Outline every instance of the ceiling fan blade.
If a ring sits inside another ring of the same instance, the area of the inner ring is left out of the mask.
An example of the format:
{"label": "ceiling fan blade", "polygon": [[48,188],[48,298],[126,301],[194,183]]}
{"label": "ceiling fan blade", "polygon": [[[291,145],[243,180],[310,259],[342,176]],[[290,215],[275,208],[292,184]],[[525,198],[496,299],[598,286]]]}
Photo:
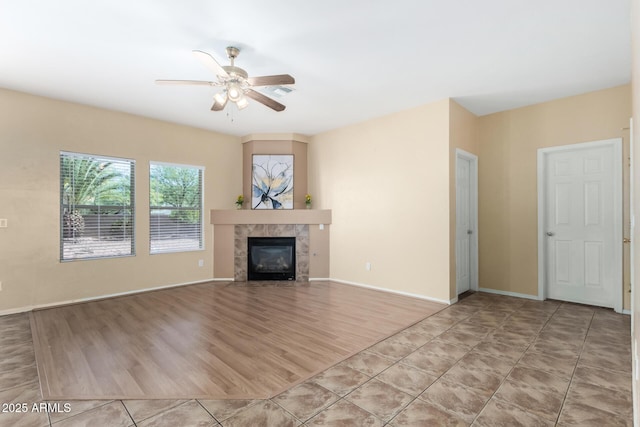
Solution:
{"label": "ceiling fan blade", "polygon": [[244,94],[248,97],[278,112],[283,111],[286,107],[278,102],[256,91],[250,89]]}
{"label": "ceiling fan blade", "polygon": [[156,84],[167,85],[198,85],[213,86],[217,86],[220,84],[217,82],[206,81],[192,80],[165,80],[159,79],[154,81]]}
{"label": "ceiling fan blade", "polygon": [[248,83],[252,86],[260,86],[283,85],[295,84],[295,79],[291,76],[287,74],[281,75],[275,75],[267,76],[251,77],[247,79]]}
{"label": "ceiling fan blade", "polygon": [[229,76],[222,66],[209,54],[205,52],[198,50],[192,50],[193,54],[208,68],[213,71],[216,76],[223,78],[228,78]]}
{"label": "ceiling fan blade", "polygon": [[224,102],[219,102],[219,100],[215,98],[214,99],[214,103],[211,108],[212,111],[222,111],[225,107],[228,101],[228,99],[225,95],[224,100]]}

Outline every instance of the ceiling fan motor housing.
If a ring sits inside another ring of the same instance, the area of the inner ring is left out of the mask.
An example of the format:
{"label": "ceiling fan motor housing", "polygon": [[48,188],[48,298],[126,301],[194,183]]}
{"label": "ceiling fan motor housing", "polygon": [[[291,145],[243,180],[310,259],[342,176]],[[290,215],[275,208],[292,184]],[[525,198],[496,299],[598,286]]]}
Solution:
{"label": "ceiling fan motor housing", "polygon": [[233,78],[238,78],[247,79],[248,77],[248,73],[243,69],[239,67],[233,66],[222,66],[223,69]]}

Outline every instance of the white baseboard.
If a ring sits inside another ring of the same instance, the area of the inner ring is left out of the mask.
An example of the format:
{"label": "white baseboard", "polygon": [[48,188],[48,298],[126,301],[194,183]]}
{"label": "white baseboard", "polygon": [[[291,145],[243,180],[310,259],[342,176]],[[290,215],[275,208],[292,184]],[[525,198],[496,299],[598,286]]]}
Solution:
{"label": "white baseboard", "polygon": [[[177,287],[209,282],[225,282],[234,281],[234,278],[212,278],[203,280],[183,283],[166,285],[129,291],[71,300],[35,305],[26,306],[18,308],[4,310],[0,310],[0,316],[26,312],[39,309],[43,309],[72,304],[87,302],[109,298],[136,294]],[[361,287],[431,301],[450,305],[458,302],[458,297],[448,300],[434,298],[423,295],[411,293],[355,282],[338,279],[328,278],[309,278],[309,281],[332,281],[343,284]],[[501,295],[510,296],[534,300],[540,300],[537,296],[513,292],[497,290],[488,288],[479,288],[478,291]],[[621,314],[631,315],[631,310],[625,309]]]}
{"label": "white baseboard", "polygon": [[479,288],[478,291],[483,292],[501,295],[521,298],[535,300],[540,300],[538,296],[507,291],[498,290],[487,288]]}
{"label": "white baseboard", "polygon": [[[456,301],[452,300],[444,300],[430,297],[423,295],[411,293],[385,288],[354,282],[337,279],[333,278],[328,280],[338,283],[355,286],[386,292],[395,294],[417,298],[449,305],[453,304]],[[454,299],[457,300],[457,297]]]}
{"label": "white baseboard", "polygon": [[176,284],[166,285],[123,292],[71,300],[54,302],[45,304],[34,305],[0,311],[0,316],[19,313],[27,312],[39,309],[44,309],[73,304],[93,301],[116,297],[148,292],[171,288],[215,281],[228,281],[228,279],[207,279],[193,282],[187,282]]}
{"label": "white baseboard", "polygon": [[[479,288],[479,291],[484,292],[501,295],[510,296],[534,300],[541,300],[537,295],[533,295],[517,293],[513,292],[497,290],[486,288]],[[630,315],[631,311],[627,309],[622,310],[621,314]]]}

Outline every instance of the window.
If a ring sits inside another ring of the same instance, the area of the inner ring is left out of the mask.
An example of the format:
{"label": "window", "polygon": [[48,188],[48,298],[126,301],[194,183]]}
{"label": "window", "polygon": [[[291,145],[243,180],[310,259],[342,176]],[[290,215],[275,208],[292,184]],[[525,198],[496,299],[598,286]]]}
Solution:
{"label": "window", "polygon": [[71,260],[125,256],[135,255],[134,243],[134,191],[135,161],[83,154],[60,152],[60,259],[64,261]]}
{"label": "window", "polygon": [[198,250],[203,249],[202,220],[203,216],[202,205],[203,167],[166,164],[151,162],[150,167],[150,254]]}

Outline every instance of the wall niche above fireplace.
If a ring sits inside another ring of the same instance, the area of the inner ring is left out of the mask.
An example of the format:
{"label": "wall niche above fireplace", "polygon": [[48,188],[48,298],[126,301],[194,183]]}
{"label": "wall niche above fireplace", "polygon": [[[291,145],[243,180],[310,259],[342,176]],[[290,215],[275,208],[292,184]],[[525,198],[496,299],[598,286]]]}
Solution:
{"label": "wall niche above fireplace", "polygon": [[[308,192],[307,179],[308,175],[307,166],[307,159],[308,137],[297,134],[251,134],[242,138],[243,146],[243,193],[245,200],[252,200],[253,192],[253,174],[254,156],[293,156],[293,168],[292,181],[295,186],[293,193],[293,206],[289,206],[285,209],[305,209],[305,203],[304,196]],[[255,202],[249,207],[254,209]]]}
{"label": "wall niche above fireplace", "polygon": [[244,209],[212,209],[210,215],[214,230],[213,278],[221,280],[248,281],[247,258],[247,237],[296,237],[296,282],[308,282],[310,277],[317,279],[325,279],[330,277],[329,261],[331,210],[306,209],[305,195],[308,191],[307,182],[307,149],[308,137],[297,134],[253,134],[242,137],[243,147],[243,195],[245,200],[251,200],[252,192],[252,168],[254,155],[294,155],[293,179],[295,183],[293,198],[293,209],[250,209],[254,206],[245,205]]}

